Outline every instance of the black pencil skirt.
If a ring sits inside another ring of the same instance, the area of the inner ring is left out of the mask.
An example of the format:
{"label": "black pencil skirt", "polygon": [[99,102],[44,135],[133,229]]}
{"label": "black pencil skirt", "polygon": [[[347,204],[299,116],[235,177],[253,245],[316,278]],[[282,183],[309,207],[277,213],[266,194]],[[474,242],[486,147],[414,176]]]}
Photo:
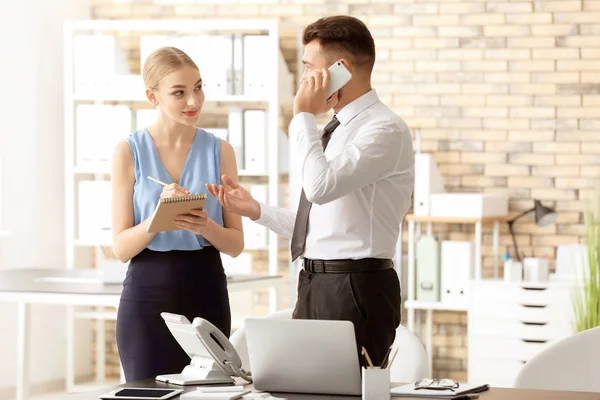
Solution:
{"label": "black pencil skirt", "polygon": [[161,374],[180,373],[190,362],[190,358],[180,346],[167,327],[159,313],[166,312],[185,315],[191,323],[195,317],[204,318],[213,324],[229,338],[231,327],[231,315],[226,276],[223,267],[219,251],[209,245],[201,250],[159,252],[146,249],[131,260],[126,276],[117,315],[116,333],[118,350],[125,376],[127,382],[153,378]]}

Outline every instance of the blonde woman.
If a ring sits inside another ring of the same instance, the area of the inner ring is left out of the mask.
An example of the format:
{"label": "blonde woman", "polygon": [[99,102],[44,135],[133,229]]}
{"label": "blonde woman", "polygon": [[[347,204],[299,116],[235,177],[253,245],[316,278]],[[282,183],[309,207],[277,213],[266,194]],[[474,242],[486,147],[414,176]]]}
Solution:
{"label": "blonde woman", "polygon": [[[181,229],[169,232],[147,233],[146,228],[159,198],[207,192],[206,185],[219,183],[221,174],[237,175],[235,155],[230,144],[195,126],[198,122],[205,98],[199,69],[187,54],[173,47],[164,47],[153,52],[144,63],[143,74],[147,99],[161,111],[155,123],[132,134],[117,145],[113,156],[111,177],[113,196],[113,253],[122,262],[130,261],[119,306],[116,331],[119,354],[127,381],[135,381],[169,373],[179,373],[191,360],[172,336],[161,317],[161,311],[185,315],[190,321],[197,316],[210,321],[226,335],[230,334],[231,317],[227,283],[221,260],[220,252],[234,257],[240,254],[244,246],[241,217],[223,209],[215,197],[209,196],[204,210],[195,210],[175,218],[174,223]],[[164,187],[148,179],[149,175],[169,185]]]}

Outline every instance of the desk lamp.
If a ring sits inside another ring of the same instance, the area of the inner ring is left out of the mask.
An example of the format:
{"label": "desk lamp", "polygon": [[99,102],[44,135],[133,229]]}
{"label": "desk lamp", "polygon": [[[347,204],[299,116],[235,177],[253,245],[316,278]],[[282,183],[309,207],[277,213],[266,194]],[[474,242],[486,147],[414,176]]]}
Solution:
{"label": "desk lamp", "polygon": [[557,217],[557,213],[552,209],[548,207],[542,205],[539,200],[534,200],[534,207],[520,214],[508,221],[509,230],[512,238],[517,260],[522,262],[521,256],[518,249],[513,228],[515,221],[531,212],[535,212],[535,222],[538,227],[546,227],[551,225],[556,222]]}

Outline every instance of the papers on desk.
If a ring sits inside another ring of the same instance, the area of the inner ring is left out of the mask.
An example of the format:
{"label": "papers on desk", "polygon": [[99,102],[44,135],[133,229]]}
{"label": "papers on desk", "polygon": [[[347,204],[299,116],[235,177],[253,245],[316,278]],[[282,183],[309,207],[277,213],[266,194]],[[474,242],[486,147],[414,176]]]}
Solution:
{"label": "papers on desk", "polygon": [[283,398],[278,398],[270,395],[270,393],[260,391],[240,390],[238,386],[233,386],[229,387],[199,387],[196,391],[192,391],[185,393],[180,396],[180,399],[185,400],[194,400],[198,399],[205,400],[236,400],[240,399],[247,400],[288,400]]}
{"label": "papers on desk", "polygon": [[412,383],[392,388],[391,391],[391,396],[394,397],[430,398],[447,399],[467,398],[466,395],[482,392],[489,389],[489,384],[465,384],[461,383],[459,387],[453,391],[447,390],[415,389],[415,385]]}
{"label": "papers on desk", "polygon": [[245,391],[220,392],[204,392],[200,390],[192,391],[183,394],[179,397],[183,400],[187,399],[190,400],[200,399],[207,400],[236,400],[242,398],[245,394],[249,394],[251,392],[249,390]]}
{"label": "papers on desk", "polygon": [[267,392],[263,392],[257,391],[259,392],[253,392],[248,394],[243,397],[244,400],[288,400],[285,398],[276,397],[269,395],[271,394]]}

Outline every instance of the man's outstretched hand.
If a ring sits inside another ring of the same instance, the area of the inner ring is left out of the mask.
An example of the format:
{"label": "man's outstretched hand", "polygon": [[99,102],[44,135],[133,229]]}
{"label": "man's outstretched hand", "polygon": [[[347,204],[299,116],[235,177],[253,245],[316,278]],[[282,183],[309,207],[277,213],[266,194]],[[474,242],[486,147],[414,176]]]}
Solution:
{"label": "man's outstretched hand", "polygon": [[213,184],[206,184],[208,191],[217,198],[219,202],[225,210],[239,215],[248,217],[254,220],[258,219],[260,216],[260,205],[251,195],[246,189],[241,186],[227,175],[222,175],[221,179],[222,183],[221,185]]}

